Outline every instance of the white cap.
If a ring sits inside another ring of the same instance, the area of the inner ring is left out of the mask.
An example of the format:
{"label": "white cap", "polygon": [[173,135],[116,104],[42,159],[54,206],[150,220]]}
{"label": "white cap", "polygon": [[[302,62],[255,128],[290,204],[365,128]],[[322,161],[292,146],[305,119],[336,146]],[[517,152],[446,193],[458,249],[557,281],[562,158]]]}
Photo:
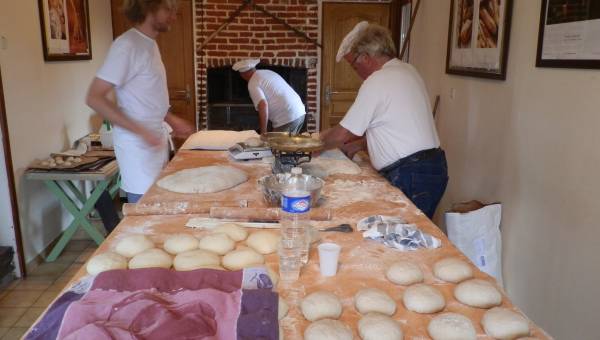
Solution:
{"label": "white cap", "polygon": [[366,28],[370,24],[366,21],[361,21],[345,36],[340,45],[336,57],[336,62],[340,62],[343,57],[350,52],[354,44],[356,38],[360,32]]}
{"label": "white cap", "polygon": [[235,63],[231,68],[235,71],[241,72],[245,72],[255,68],[256,65],[260,63],[260,59],[244,59],[246,60],[241,60]]}

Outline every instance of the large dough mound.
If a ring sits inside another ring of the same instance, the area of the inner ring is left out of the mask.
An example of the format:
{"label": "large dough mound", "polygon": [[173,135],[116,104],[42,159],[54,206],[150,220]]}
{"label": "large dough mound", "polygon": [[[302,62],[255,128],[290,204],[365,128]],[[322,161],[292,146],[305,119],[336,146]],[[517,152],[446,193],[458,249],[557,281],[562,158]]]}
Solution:
{"label": "large dough mound", "polygon": [[91,258],[87,264],[86,268],[88,273],[92,275],[95,275],[108,270],[119,269],[127,269],[128,262],[126,258],[118,254],[111,252],[106,252],[95,256]]}
{"label": "large dough mound", "polygon": [[136,255],[130,260],[128,265],[130,269],[149,268],[164,268],[169,269],[172,264],[172,259],[170,255],[163,250],[157,248],[153,248],[144,251]]}
{"label": "large dough mound", "polygon": [[460,314],[454,313],[443,313],[433,318],[430,322],[427,329],[430,336],[435,340],[476,340],[477,336],[476,331],[470,319]]}
{"label": "large dough mound", "polygon": [[472,307],[485,308],[489,308],[495,306],[500,305],[502,301],[502,297],[499,291],[490,282],[479,279],[472,279],[460,283],[455,287],[454,294],[455,298],[462,303]]}
{"label": "large dough mound", "polygon": [[381,340],[384,338],[387,340],[403,340],[403,333],[398,322],[397,322],[389,316],[377,313],[369,313],[358,321],[358,330],[360,335],[363,340]]}
{"label": "large dough mound", "polygon": [[419,313],[435,313],[441,310],[445,307],[445,298],[439,290],[430,285],[424,284],[416,284],[408,287],[405,291],[403,297],[403,302],[406,308],[407,309]]}
{"label": "large dough mound", "polygon": [[497,339],[514,339],[529,335],[529,325],[527,319],[517,313],[505,308],[499,307],[495,307],[486,312],[483,317],[481,323],[486,333],[487,334]]}
{"label": "large dough mound", "polygon": [[375,288],[364,288],[357,293],[354,298],[356,309],[363,315],[374,312],[391,316],[396,312],[396,302],[385,292]]}
{"label": "large dough mound", "polygon": [[200,249],[196,249],[177,254],[173,262],[174,268],[178,271],[187,271],[204,268],[219,269],[220,267],[220,258],[217,254],[204,250]]}
{"label": "large dough mound", "polygon": [[230,166],[206,166],[195,168],[182,170],[167,176],[158,181],[157,185],[162,188],[173,192],[182,193],[212,193],[222,191],[236,186],[247,181],[248,177],[244,171]]}
{"label": "large dough mound", "polygon": [[308,321],[314,321],[326,318],[338,319],[342,312],[342,305],[338,297],[333,293],[325,291],[318,291],[310,294],[301,301],[301,309],[304,316]]}
{"label": "large dough mound", "polygon": [[119,240],[115,248],[115,252],[125,257],[130,258],[148,249],[154,248],[154,243],[147,237],[144,235],[138,234],[124,237],[123,239]]}
{"label": "large dough mound", "polygon": [[340,321],[336,320],[327,319],[323,319],[312,323],[306,328],[304,335],[304,340],[353,340],[353,335],[351,329],[347,325]]}

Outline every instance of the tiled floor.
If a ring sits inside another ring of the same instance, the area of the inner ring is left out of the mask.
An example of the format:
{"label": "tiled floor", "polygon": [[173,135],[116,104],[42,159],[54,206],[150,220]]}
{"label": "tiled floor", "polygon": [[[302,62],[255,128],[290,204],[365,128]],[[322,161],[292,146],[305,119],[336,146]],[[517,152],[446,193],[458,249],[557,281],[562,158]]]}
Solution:
{"label": "tiled floor", "polygon": [[14,281],[5,289],[0,289],[0,339],[20,339],[37,318],[55,298],[73,276],[98,247],[92,240],[71,240],[61,255],[54,263],[43,263],[29,273],[27,279]]}

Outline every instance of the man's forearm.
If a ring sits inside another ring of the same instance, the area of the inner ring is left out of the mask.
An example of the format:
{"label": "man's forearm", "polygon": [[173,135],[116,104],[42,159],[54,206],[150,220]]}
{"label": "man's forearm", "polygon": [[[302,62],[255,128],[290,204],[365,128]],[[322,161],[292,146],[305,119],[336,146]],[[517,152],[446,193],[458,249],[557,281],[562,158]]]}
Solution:
{"label": "man's forearm", "polygon": [[330,149],[337,148],[343,146],[347,142],[353,139],[358,136],[353,135],[351,132],[344,128],[340,125],[336,125],[336,126],[325,131],[320,134],[320,138],[324,144],[324,149]]}
{"label": "man's forearm", "polygon": [[258,106],[259,118],[259,123],[261,135],[267,132],[268,118],[268,105],[266,101],[262,99]]}

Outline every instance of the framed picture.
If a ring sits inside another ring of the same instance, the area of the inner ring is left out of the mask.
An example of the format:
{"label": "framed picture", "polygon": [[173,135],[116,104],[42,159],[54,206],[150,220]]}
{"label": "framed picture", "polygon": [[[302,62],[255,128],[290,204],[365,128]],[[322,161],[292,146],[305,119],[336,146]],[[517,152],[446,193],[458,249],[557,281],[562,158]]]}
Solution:
{"label": "framed picture", "polygon": [[581,68],[600,69],[600,1],[596,0],[543,0],[540,19],[536,65],[538,67]]}
{"label": "framed picture", "polygon": [[513,1],[509,0],[452,0],[450,18],[447,50],[446,73],[460,75],[505,80],[506,76],[506,69],[509,45],[510,29]]}
{"label": "framed picture", "polygon": [[92,59],[92,55],[91,38],[89,24],[89,11],[88,0],[38,0],[43,47],[44,57],[45,61],[76,60],[87,60]]}

